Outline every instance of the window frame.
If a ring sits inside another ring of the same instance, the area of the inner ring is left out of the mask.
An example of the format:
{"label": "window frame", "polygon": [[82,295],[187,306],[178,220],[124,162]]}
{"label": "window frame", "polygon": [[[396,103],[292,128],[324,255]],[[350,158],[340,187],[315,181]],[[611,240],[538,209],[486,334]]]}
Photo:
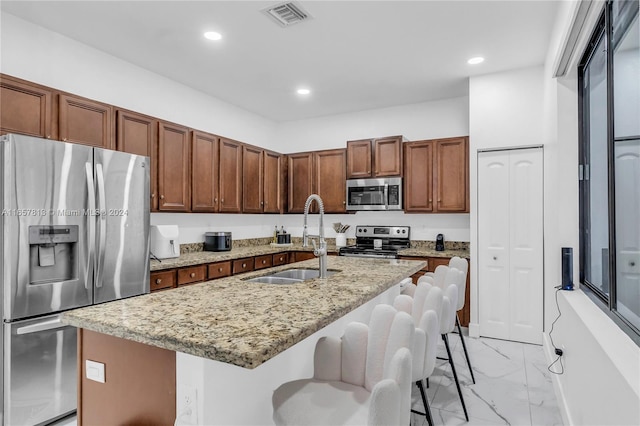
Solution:
{"label": "window frame", "polygon": [[[580,282],[588,296],[628,335],[640,346],[640,330],[617,311],[617,304],[616,214],[615,207],[615,175],[614,152],[616,139],[614,132],[614,52],[612,40],[613,31],[612,14],[613,0],[608,0],[594,28],[578,65],[579,159],[579,210]],[[606,113],[607,155],[607,169],[608,235],[608,271],[609,283],[608,294],[587,280],[587,270],[591,265],[587,258],[591,256],[590,241],[587,233],[590,229],[590,182],[585,175],[591,173],[588,168],[589,162],[590,139],[588,134],[590,124],[588,106],[585,102],[588,90],[585,86],[585,70],[596,52],[596,47],[603,37],[605,41],[606,54],[607,100]],[[632,21],[635,15],[629,15],[627,24]],[[628,138],[619,138],[619,140],[635,138],[635,136]]]}

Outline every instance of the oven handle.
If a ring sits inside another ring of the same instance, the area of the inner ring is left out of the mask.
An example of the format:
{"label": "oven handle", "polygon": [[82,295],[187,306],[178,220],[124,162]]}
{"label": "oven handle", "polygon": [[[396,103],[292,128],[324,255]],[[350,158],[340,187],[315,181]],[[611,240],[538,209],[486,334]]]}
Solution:
{"label": "oven handle", "polygon": [[16,330],[16,335],[22,335],[61,328],[69,326],[67,324],[63,324],[60,318],[56,318],[51,320],[46,321],[21,327]]}

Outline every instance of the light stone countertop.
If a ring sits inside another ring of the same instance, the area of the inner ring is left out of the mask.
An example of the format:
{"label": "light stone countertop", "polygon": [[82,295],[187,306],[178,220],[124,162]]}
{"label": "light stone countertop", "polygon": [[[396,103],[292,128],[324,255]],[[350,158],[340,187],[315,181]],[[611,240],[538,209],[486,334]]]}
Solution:
{"label": "light stone countertop", "polygon": [[[297,251],[305,251],[312,252],[313,248],[303,248],[301,244],[294,244],[290,246],[278,246],[262,245],[234,248],[230,251],[216,252],[200,251],[182,254],[176,258],[164,259],[160,262],[156,260],[151,260],[150,265],[150,271],[157,271],[175,268],[191,266],[229,260],[286,252]],[[459,256],[463,258],[469,259],[469,250],[460,249],[456,250],[435,251],[435,249],[427,247],[413,247],[398,251],[398,256],[415,257],[450,257]],[[327,245],[328,253],[337,253],[338,250],[335,245]]]}
{"label": "light stone countertop", "polygon": [[63,313],[62,320],[66,324],[134,341],[248,368],[254,368],[348,313],[419,270],[425,265],[425,261],[409,260],[367,259],[348,257],[328,256],[328,270],[340,270],[325,281],[316,279],[290,285],[280,285],[245,282],[244,279],[295,267],[318,268],[318,261],[314,259],[145,295],[78,309]]}

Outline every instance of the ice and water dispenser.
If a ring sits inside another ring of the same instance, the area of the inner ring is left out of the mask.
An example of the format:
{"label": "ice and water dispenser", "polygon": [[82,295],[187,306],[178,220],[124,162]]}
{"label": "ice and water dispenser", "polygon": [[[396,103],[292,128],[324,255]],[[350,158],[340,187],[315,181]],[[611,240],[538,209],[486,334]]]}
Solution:
{"label": "ice and water dispenser", "polygon": [[38,226],[29,226],[29,239],[30,249],[29,272],[31,284],[42,284],[66,281],[77,279],[78,263],[78,225],[40,225]]}

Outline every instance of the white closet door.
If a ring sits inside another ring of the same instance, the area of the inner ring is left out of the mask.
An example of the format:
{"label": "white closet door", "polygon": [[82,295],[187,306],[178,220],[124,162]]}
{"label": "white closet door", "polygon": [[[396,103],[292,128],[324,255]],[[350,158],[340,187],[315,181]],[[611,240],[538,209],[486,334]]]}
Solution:
{"label": "white closet door", "polygon": [[543,198],[542,149],[533,150],[528,149],[510,151],[510,224],[509,228],[510,240],[510,340],[542,344],[543,318]]}
{"label": "white closet door", "polygon": [[480,335],[505,339],[509,338],[509,178],[509,170],[508,155],[503,154],[497,155],[493,153],[479,153],[478,160],[478,199],[480,208],[478,212],[478,240],[480,244],[478,264],[479,270],[479,300],[480,308],[479,312],[480,330]]}
{"label": "white closet door", "polygon": [[484,336],[533,343],[541,343],[543,324],[543,160],[541,148],[487,152],[478,154],[478,177],[479,309],[480,334]]}

